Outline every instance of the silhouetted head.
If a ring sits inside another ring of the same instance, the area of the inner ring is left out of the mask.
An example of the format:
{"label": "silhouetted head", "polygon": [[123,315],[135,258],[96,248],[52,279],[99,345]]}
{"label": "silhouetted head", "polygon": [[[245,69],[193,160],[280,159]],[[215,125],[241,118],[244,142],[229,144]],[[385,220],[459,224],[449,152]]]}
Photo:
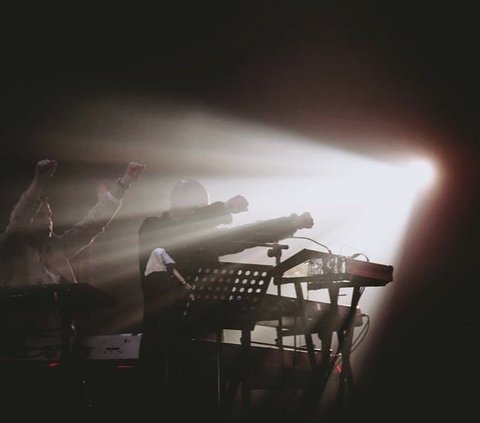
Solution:
{"label": "silhouetted head", "polygon": [[175,185],[170,196],[170,210],[190,210],[209,205],[210,203],[210,195],[204,186],[199,182],[193,179],[181,179]]}

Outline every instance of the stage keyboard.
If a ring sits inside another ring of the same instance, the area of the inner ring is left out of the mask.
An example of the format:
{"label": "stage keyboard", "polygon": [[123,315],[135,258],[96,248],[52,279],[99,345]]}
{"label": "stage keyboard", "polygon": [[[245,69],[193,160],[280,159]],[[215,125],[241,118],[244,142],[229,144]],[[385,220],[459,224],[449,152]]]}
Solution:
{"label": "stage keyboard", "polygon": [[104,291],[86,283],[63,283],[61,284],[55,284],[33,285],[5,287],[0,287],[0,306],[4,308],[10,307],[17,309],[20,307],[50,309],[59,309],[72,313],[90,309],[115,307],[116,303],[114,297]]}
{"label": "stage keyboard", "polygon": [[[263,299],[256,313],[256,325],[271,327],[278,327],[280,316],[282,319],[282,326],[289,335],[296,335],[303,334],[305,330],[302,319],[303,315],[298,298],[293,298],[267,294]],[[308,300],[303,300],[303,305],[307,319],[307,333],[316,333],[327,327],[332,330],[341,330],[351,311],[351,307],[343,305],[332,305],[331,303]],[[356,307],[354,325],[357,326],[362,326],[363,322],[361,310]]]}
{"label": "stage keyboard", "polygon": [[393,266],[376,263],[357,259],[345,256],[304,249],[284,261],[277,266],[276,271],[281,275],[290,270],[303,263],[307,263],[307,269],[306,274],[298,276],[282,277],[273,282],[276,285],[307,282],[307,289],[311,290],[334,287],[384,286],[393,280]]}
{"label": "stage keyboard", "polygon": [[[139,356],[140,347],[142,335],[133,333],[122,334],[89,336],[72,336],[69,340],[69,345],[74,353],[73,358],[83,361],[114,361],[137,360]],[[62,346],[58,337],[37,337],[33,336],[26,339],[25,344],[25,348],[16,355],[7,357],[0,355],[0,362],[45,362],[60,361]]]}

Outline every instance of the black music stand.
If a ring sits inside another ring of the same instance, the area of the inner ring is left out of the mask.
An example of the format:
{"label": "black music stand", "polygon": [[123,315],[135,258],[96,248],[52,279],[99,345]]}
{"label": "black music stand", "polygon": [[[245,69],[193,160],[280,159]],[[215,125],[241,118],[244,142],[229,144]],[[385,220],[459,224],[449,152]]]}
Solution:
{"label": "black music stand", "polygon": [[195,273],[186,278],[193,287],[193,296],[186,303],[183,315],[194,332],[201,333],[205,331],[216,332],[217,392],[217,406],[225,406],[223,399],[224,394],[221,349],[223,329],[241,330],[242,359],[240,364],[239,377],[232,386],[236,385],[230,391],[229,401],[241,378],[242,386],[242,407],[244,411],[250,407],[251,403],[250,392],[247,374],[248,370],[248,359],[251,341],[251,332],[255,326],[255,313],[266,293],[272,276],[273,266],[267,265],[221,262],[215,262],[202,265]]}
{"label": "black music stand", "polygon": [[189,276],[187,280],[193,287],[193,299],[187,300],[183,316],[187,319],[200,322],[202,326],[211,329],[243,329],[248,328],[253,329],[255,325],[254,313],[266,293],[272,273],[273,266],[223,262],[218,262],[205,265],[199,268],[195,274]]}

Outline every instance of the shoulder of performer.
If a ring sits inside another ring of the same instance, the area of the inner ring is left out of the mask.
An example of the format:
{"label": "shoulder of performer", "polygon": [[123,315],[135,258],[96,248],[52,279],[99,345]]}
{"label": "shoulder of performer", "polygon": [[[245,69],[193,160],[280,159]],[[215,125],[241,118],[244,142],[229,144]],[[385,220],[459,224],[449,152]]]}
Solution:
{"label": "shoulder of performer", "polygon": [[163,213],[161,216],[147,216],[142,222],[140,227],[148,227],[162,223],[165,219],[165,217]]}

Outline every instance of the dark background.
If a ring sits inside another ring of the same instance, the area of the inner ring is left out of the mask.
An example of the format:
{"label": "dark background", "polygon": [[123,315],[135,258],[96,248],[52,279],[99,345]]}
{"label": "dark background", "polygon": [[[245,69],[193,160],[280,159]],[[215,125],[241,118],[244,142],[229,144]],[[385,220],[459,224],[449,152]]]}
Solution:
{"label": "dark background", "polygon": [[[478,79],[478,21],[468,2],[317,2],[259,1],[222,4],[158,3],[155,9],[127,6],[104,7],[84,4],[64,7],[32,6],[2,12],[1,41],[1,102],[2,218],[4,222],[41,153],[54,156],[56,152],[34,129],[52,122],[65,105],[101,93],[121,92],[198,101],[235,116],[296,131],[311,138],[332,138],[338,146],[378,158],[417,149],[431,151],[439,158],[447,176],[430,209],[421,209],[409,230],[410,248],[403,253],[401,271],[396,277],[395,296],[384,312],[385,328],[373,343],[366,377],[358,382],[358,417],[382,419],[460,417],[475,411],[478,371],[475,343],[478,335],[478,224]],[[74,146],[65,138],[65,148],[72,148],[71,160],[63,165],[66,175],[89,171],[88,165],[75,163]],[[122,167],[105,163],[105,174],[117,172]]]}

